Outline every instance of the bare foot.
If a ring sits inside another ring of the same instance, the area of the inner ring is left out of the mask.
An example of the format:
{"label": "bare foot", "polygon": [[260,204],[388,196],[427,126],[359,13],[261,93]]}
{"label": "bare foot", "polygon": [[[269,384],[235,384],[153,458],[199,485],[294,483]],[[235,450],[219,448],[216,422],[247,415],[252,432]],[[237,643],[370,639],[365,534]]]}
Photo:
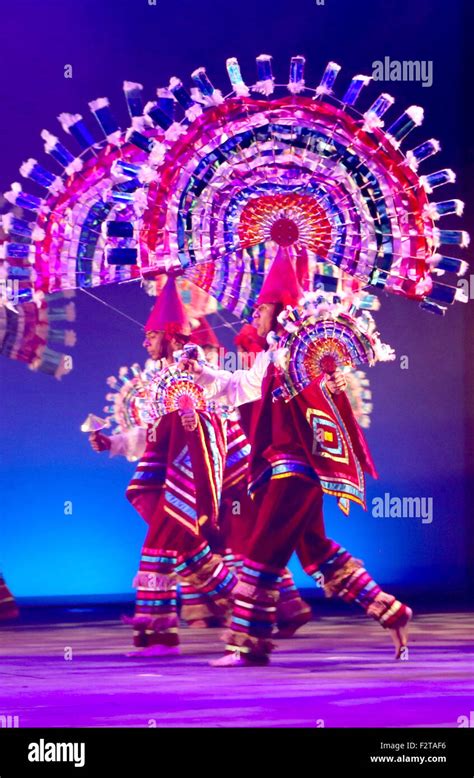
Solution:
{"label": "bare foot", "polygon": [[265,656],[249,659],[248,656],[237,651],[232,651],[225,654],[217,660],[210,660],[209,665],[216,667],[243,667],[267,665],[269,662],[269,658]]}
{"label": "bare foot", "polygon": [[160,644],[156,644],[127,653],[126,656],[130,658],[138,657],[163,656],[171,656],[180,654],[180,646],[169,646]]}
{"label": "bare foot", "polygon": [[409,653],[408,652],[408,637],[410,622],[413,615],[412,609],[406,606],[406,619],[401,624],[394,628],[389,630],[393,642],[395,646],[395,659],[404,661],[408,660]]}

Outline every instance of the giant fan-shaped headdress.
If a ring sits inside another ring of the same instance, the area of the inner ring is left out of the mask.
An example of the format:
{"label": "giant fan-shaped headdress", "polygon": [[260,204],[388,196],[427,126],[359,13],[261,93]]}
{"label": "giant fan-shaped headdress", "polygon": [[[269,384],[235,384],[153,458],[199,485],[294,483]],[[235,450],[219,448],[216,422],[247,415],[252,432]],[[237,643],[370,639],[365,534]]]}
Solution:
{"label": "giant fan-shaped headdress", "polygon": [[[122,131],[105,97],[89,103],[104,138],[97,141],[80,114],[61,114],[62,128],[80,145],[80,154],[73,153],[48,131],[43,133],[47,152],[58,166],[56,173],[32,158],[21,167],[22,175],[30,181],[26,192],[16,183],[5,196],[24,213],[10,220],[3,270],[10,278],[19,278],[25,299],[38,287],[44,291],[117,282],[166,270],[181,270],[233,312],[245,314],[254,301],[277,246],[284,246],[298,255],[306,252],[310,261],[332,263],[367,285],[416,299],[428,310],[443,313],[456,297],[461,298],[454,275],[465,272],[467,263],[449,255],[452,246],[466,246],[469,238],[464,231],[436,227],[438,217],[462,212],[462,202],[452,199],[432,203],[428,196],[436,189],[455,180],[450,169],[419,173],[419,166],[440,149],[436,140],[426,140],[403,153],[401,145],[423,118],[423,110],[414,105],[388,121],[394,99],[381,93],[360,113],[355,107],[370,77],[355,75],[337,98],[333,89],[341,67],[330,61],[317,88],[309,88],[304,81],[304,57],[292,57],[287,96],[281,96],[273,78],[271,56],[257,57],[257,82],[250,87],[245,84],[236,58],[226,61],[232,90],[225,98],[211,83],[203,67],[193,72],[191,92],[177,77],[157,93],[157,99],[143,107],[141,85],[125,81],[124,88],[131,121],[130,129]],[[445,284],[437,276],[448,272]]]}

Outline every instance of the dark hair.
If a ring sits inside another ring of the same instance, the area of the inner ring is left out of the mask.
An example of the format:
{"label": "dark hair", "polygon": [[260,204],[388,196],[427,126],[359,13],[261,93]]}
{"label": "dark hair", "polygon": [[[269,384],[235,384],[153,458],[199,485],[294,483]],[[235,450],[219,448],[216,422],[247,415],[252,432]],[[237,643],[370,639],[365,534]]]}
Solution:
{"label": "dark hair", "polygon": [[171,338],[173,338],[177,340],[184,345],[185,344],[190,340],[190,336],[189,335],[185,335],[181,333],[174,333],[170,335],[168,339],[171,340]]}
{"label": "dark hair", "polygon": [[271,326],[271,330],[276,331],[280,328],[280,325],[277,319],[277,318],[284,309],[284,304],[280,302],[275,304],[275,308],[272,319]]}

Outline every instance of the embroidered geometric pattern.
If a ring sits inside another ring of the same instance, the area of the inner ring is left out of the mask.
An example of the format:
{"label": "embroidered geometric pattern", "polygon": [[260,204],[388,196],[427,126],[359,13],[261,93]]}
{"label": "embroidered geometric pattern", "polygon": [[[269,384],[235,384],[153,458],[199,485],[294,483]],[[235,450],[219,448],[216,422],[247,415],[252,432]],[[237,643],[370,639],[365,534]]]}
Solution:
{"label": "embroidered geometric pattern", "polygon": [[[337,497],[339,506],[344,513],[348,515],[349,507],[348,499],[352,500],[359,504],[365,508],[365,479],[363,471],[358,458],[355,453],[352,444],[350,436],[346,428],[342,418],[329,390],[324,381],[320,385],[323,393],[334,415],[339,426],[338,435],[342,430],[342,436],[344,448],[344,453],[349,462],[348,451],[349,447],[351,457],[354,462],[357,474],[357,484],[349,482],[347,478],[334,476],[330,479],[322,477],[320,479],[321,486],[324,492]],[[308,422],[315,410],[310,408],[307,411],[307,416]],[[326,450],[323,455],[332,459],[338,460]],[[338,461],[345,463],[344,457]]]}
{"label": "embroidered geometric pattern", "polygon": [[314,453],[320,456],[328,458],[346,464],[349,462],[348,451],[345,441],[341,435],[337,426],[325,412],[312,408],[308,408],[306,412],[306,417],[313,431]]}
{"label": "embroidered geometric pattern", "polygon": [[139,462],[127,489],[127,496],[137,490],[155,490],[163,484],[166,474],[166,462],[153,451],[146,451]]}
{"label": "embroidered geometric pattern", "polygon": [[227,449],[223,482],[223,489],[226,489],[234,485],[247,475],[249,464],[248,459],[250,454],[251,448],[239,422],[229,420],[227,423],[226,435]]}

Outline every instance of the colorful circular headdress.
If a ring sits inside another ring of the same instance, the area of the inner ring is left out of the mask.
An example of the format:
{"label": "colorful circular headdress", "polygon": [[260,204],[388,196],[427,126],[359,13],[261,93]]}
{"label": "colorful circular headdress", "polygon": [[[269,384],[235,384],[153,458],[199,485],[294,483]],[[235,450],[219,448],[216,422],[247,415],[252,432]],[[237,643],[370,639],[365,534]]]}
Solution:
{"label": "colorful circular headdress", "polygon": [[353,305],[347,311],[339,297],[330,302],[321,295],[306,295],[301,306],[292,308],[288,307],[279,315],[279,320],[286,333],[279,339],[276,363],[280,369],[282,380],[281,390],[277,390],[276,395],[288,400],[302,391],[314,381],[324,374],[329,375],[333,374],[337,368],[349,367],[354,369],[364,365],[372,366],[377,361],[387,361],[396,358],[393,350],[385,344],[381,344],[373,317],[367,310],[359,312]]}
{"label": "colorful circular headdress", "polygon": [[73,360],[71,355],[58,350],[58,348],[70,348],[76,344],[76,332],[70,327],[75,318],[75,306],[70,298],[74,296],[74,291],[66,291],[62,293],[44,294],[40,292],[35,294],[34,299],[27,302],[17,302],[13,297],[0,299],[0,355],[9,359],[26,363],[30,369],[52,375],[59,380],[73,369]]}
{"label": "colorful circular headdress", "polygon": [[111,422],[115,422],[118,432],[124,432],[138,426],[145,427],[152,422],[153,417],[149,407],[149,386],[161,373],[161,363],[148,359],[145,368],[141,369],[140,365],[136,363],[132,365],[130,369],[122,367],[119,372],[118,379],[113,376],[106,380],[112,391],[106,397],[110,404],[104,408]]}
{"label": "colorful circular headdress", "polygon": [[[141,84],[125,82],[124,89],[131,122],[130,129],[122,131],[105,97],[88,104],[104,136],[98,143],[80,114],[60,114],[63,129],[81,146],[78,156],[71,152],[52,134],[44,130],[45,150],[61,168],[57,175],[32,158],[22,165],[21,172],[41,194],[23,192],[18,183],[5,196],[24,213],[9,219],[3,271],[10,278],[18,277],[26,300],[35,288],[50,292],[60,288],[93,286],[153,275],[156,271],[180,270],[227,308],[243,316],[249,312],[277,246],[285,246],[299,258],[308,258],[308,289],[312,289],[311,268],[315,262],[331,263],[363,284],[416,299],[428,310],[441,313],[456,299],[464,299],[455,276],[466,272],[466,263],[443,252],[468,245],[467,232],[436,227],[439,217],[462,213],[462,202],[452,199],[432,203],[428,197],[436,188],[454,181],[454,173],[447,168],[420,175],[417,168],[440,149],[436,140],[423,141],[404,153],[400,146],[423,119],[423,109],[413,105],[383,126],[395,99],[383,92],[361,112],[355,108],[370,77],[355,75],[337,99],[333,89],[341,67],[330,61],[317,88],[307,87],[304,78],[305,58],[296,55],[291,62],[287,96],[281,96],[281,86],[275,85],[270,55],[257,57],[257,82],[250,87],[245,84],[236,58],[226,61],[232,90],[226,98],[212,85],[203,67],[193,72],[191,92],[177,77],[157,93],[157,99],[143,107]],[[437,276],[447,273],[445,284]]]}
{"label": "colorful circular headdress", "polygon": [[358,423],[362,428],[367,429],[370,425],[370,417],[373,408],[372,401],[372,394],[370,388],[370,382],[365,372],[361,370],[355,370],[348,368],[342,368],[347,384],[345,392],[350,402],[355,417]]}
{"label": "colorful circular headdress", "polygon": [[150,414],[156,419],[175,411],[200,410],[205,411],[207,407],[203,388],[195,383],[194,376],[186,371],[178,369],[172,369],[166,371],[151,381],[148,387],[148,405]]}
{"label": "colorful circular headdress", "polygon": [[137,362],[130,367],[121,367],[117,376],[110,376],[106,381],[110,389],[106,396],[107,405],[103,409],[106,415],[104,419],[89,413],[89,415],[80,429],[85,432],[91,432],[110,427],[112,434],[125,433],[138,427],[146,428],[155,418],[150,409],[149,400],[149,386],[161,373],[161,363],[148,359],[143,370]]}

